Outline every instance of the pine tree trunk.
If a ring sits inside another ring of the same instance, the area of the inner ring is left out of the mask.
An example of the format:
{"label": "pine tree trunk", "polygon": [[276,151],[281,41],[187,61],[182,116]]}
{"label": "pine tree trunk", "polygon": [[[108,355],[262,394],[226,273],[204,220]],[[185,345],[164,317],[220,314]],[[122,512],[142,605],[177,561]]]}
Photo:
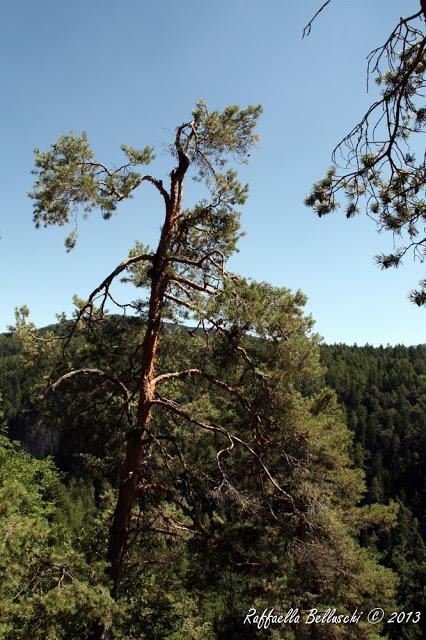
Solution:
{"label": "pine tree trunk", "polygon": [[[127,436],[125,461],[120,475],[119,493],[110,531],[107,560],[110,564],[110,575],[113,585],[111,593],[114,599],[118,599],[122,573],[122,568],[131,522],[132,509],[140,480],[140,470],[146,450],[149,444],[149,428],[152,416],[151,405],[154,395],[153,379],[161,324],[161,314],[164,292],[164,281],[165,277],[164,266],[158,270],[154,269],[149,312],[145,337],[143,342],[142,373],[139,384],[139,398],[137,420],[137,428],[129,432]],[[160,247],[163,255],[157,252],[156,260],[164,265],[164,253],[167,247]]]}
{"label": "pine tree trunk", "polygon": [[126,455],[125,462],[121,473],[119,493],[110,532],[107,559],[110,564],[110,575],[113,585],[111,594],[116,601],[119,596],[119,591],[122,575],[122,567],[131,521],[132,509],[136,495],[138,479],[138,471],[143,459],[144,450],[147,440],[147,432],[133,431],[127,436]]}
{"label": "pine tree trunk", "polygon": [[[110,566],[109,573],[112,583],[111,594],[115,601],[119,599],[122,576],[123,562],[125,556],[131,523],[132,511],[139,484],[141,480],[140,471],[145,453],[149,446],[149,426],[151,419],[151,402],[154,390],[152,385],[161,319],[161,312],[162,296],[158,296],[158,290],[153,281],[151,296],[152,308],[157,311],[149,316],[143,346],[142,368],[143,372],[140,382],[140,392],[138,410],[138,427],[128,433],[126,440],[126,451],[125,460],[120,475],[120,483],[117,501],[110,530],[107,557]],[[94,631],[94,640],[111,640],[112,636],[111,630],[107,624],[100,624]]]}
{"label": "pine tree trunk", "polygon": [[[166,213],[159,243],[153,259],[152,272],[152,280],[146,331],[142,347],[141,376],[139,382],[139,398],[137,414],[137,427],[127,435],[125,460],[120,476],[119,492],[109,536],[107,559],[110,564],[110,575],[112,582],[111,595],[115,600],[119,599],[123,565],[131,523],[132,511],[141,477],[140,472],[145,453],[149,447],[149,428],[152,417],[152,405],[155,389],[153,382],[155,375],[155,366],[160,334],[164,297],[167,287],[167,257],[181,208],[183,179],[189,164],[187,156],[183,152],[178,151],[179,165],[171,174],[171,188],[166,200]],[[96,640],[110,640],[112,634],[107,625],[100,625],[95,633]]]}
{"label": "pine tree trunk", "polygon": [[[166,283],[166,263],[165,258],[170,241],[171,224],[169,229],[163,228],[162,236],[154,260],[154,264],[149,308],[146,331],[142,348],[142,372],[139,384],[139,398],[137,418],[137,427],[127,434],[125,460],[120,475],[120,482],[118,496],[109,535],[107,558],[110,565],[109,573],[112,583],[111,594],[115,601],[119,599],[123,564],[126,551],[131,523],[132,511],[139,484],[141,480],[140,471],[145,453],[149,446],[149,427],[152,415],[151,404],[154,394],[153,379],[161,325],[161,314]],[[107,624],[100,624],[94,631],[94,640],[110,640],[113,636]]]}

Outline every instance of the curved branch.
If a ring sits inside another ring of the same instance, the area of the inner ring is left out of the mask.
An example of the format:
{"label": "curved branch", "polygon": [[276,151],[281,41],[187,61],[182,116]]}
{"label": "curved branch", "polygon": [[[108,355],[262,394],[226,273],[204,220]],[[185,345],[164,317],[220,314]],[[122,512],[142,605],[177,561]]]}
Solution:
{"label": "curved branch", "polygon": [[120,388],[128,401],[129,397],[129,392],[125,385],[117,378],[108,374],[103,371],[99,369],[93,368],[82,368],[80,369],[73,370],[63,375],[59,378],[47,388],[47,392],[56,392],[57,388],[64,382],[74,377],[81,375],[93,375],[101,377],[111,382]]}
{"label": "curved branch", "polygon": [[[227,275],[224,269],[225,259],[223,252],[217,249],[214,249],[203,256],[197,260],[190,259],[183,256],[176,255],[172,255],[167,258],[167,261],[195,267],[199,268],[203,268],[205,261],[209,261],[214,266],[221,271],[222,275]],[[218,255],[222,264],[219,264],[211,258],[215,255]]]}
{"label": "curved branch", "polygon": [[70,333],[68,336],[64,346],[64,351],[65,351],[71,340],[75,332],[76,328],[84,313],[89,307],[91,307],[96,296],[104,290],[103,300],[100,307],[102,312],[109,294],[109,289],[113,281],[116,277],[130,266],[142,261],[148,261],[153,262],[154,258],[154,255],[148,254],[142,254],[140,255],[131,257],[118,265],[103,281],[97,288],[93,290],[86,302],[79,311]]}
{"label": "curved branch", "polygon": [[167,191],[163,186],[163,184],[162,180],[154,178],[153,176],[149,175],[145,175],[141,177],[141,182],[145,181],[149,182],[154,185],[163,197],[164,201],[165,199],[166,206],[168,205],[170,201],[170,197],[168,192]]}
{"label": "curved branch", "polygon": [[[169,203],[170,197],[168,193],[163,186],[162,180],[156,178],[150,175],[142,175],[135,184],[132,190],[134,190],[140,184],[145,181],[149,182],[154,185],[159,192],[163,197],[167,205]],[[104,163],[88,161],[83,163],[83,164],[87,166],[102,169],[97,174],[105,173],[110,177],[117,176],[120,172],[125,170],[132,166],[132,163],[128,163],[115,170],[111,171]],[[119,200],[123,200],[127,195],[121,193],[114,188],[99,181],[99,183],[111,190],[116,194]]]}
{"label": "curved branch", "polygon": [[108,290],[113,281],[118,275],[124,271],[130,266],[142,261],[148,261],[153,262],[155,256],[151,254],[142,254],[137,256],[134,256],[124,261],[117,266],[104,280],[97,288],[92,291],[85,306],[83,309],[87,308],[93,301],[97,294],[104,290]]}
{"label": "curved branch", "polygon": [[[231,444],[230,448],[237,444],[247,450],[257,461],[270,481],[279,492],[284,495],[289,502],[294,506],[294,501],[291,495],[286,492],[277,482],[273,477],[261,458],[251,446],[239,437],[234,435],[224,427],[212,423],[208,423],[200,421],[180,407],[177,403],[158,396],[152,402],[152,404],[163,408],[167,411],[179,416],[188,422],[210,432],[219,433],[227,438]],[[219,453],[224,452],[222,449]]]}

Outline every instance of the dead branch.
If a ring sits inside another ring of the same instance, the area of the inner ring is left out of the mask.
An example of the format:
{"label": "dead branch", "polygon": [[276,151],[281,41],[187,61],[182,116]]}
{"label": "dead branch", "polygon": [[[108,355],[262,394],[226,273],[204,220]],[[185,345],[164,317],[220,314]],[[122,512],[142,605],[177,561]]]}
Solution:
{"label": "dead branch", "polygon": [[130,402],[130,393],[124,384],[117,378],[106,373],[100,369],[92,368],[83,368],[79,369],[73,370],[63,375],[47,388],[47,393],[53,392],[54,393],[61,384],[66,381],[77,376],[83,376],[92,375],[102,377],[120,388],[127,402]]}
{"label": "dead branch", "polygon": [[304,28],[302,34],[302,39],[306,37],[310,34],[312,26],[313,23],[320,13],[330,4],[331,0],[326,0],[323,4],[317,11]]}

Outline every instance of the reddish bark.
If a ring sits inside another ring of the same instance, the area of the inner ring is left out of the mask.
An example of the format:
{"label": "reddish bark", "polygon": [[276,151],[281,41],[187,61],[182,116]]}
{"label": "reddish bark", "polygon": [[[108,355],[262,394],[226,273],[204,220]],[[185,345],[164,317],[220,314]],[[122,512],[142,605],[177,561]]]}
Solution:
{"label": "reddish bark", "polygon": [[155,389],[155,368],[161,325],[163,304],[168,282],[167,259],[182,204],[182,183],[189,164],[188,158],[179,148],[179,130],[176,142],[179,162],[177,167],[171,174],[170,194],[164,194],[166,209],[165,220],[157,250],[153,259],[152,281],[148,315],[142,352],[141,375],[139,383],[139,397],[137,415],[137,428],[129,433],[127,437],[125,461],[121,472],[119,492],[110,532],[107,558],[110,563],[110,575],[113,583],[112,594],[115,599],[119,597],[122,569],[131,523],[132,510],[140,481],[140,470],[145,454],[149,447],[149,428],[152,416],[152,405]]}

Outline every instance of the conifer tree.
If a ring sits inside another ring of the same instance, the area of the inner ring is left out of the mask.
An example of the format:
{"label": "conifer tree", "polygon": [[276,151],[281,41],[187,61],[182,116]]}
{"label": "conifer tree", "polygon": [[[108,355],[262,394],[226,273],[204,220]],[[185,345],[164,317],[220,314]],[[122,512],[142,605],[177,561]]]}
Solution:
{"label": "conifer tree", "polygon": [[[33,361],[46,372],[59,352],[65,356],[48,381],[50,403],[67,388],[78,392],[74,407],[103,398],[123,422],[124,452],[115,450],[120,470],[117,499],[110,529],[107,554],[113,597],[117,599],[144,578],[137,549],[149,536],[197,535],[220,557],[233,558],[232,567],[256,566],[246,540],[252,539],[254,548],[263,547],[261,568],[269,567],[274,578],[268,591],[276,603],[308,593],[322,606],[334,599],[346,608],[365,601],[366,593],[380,593],[384,602],[392,601],[393,575],[377,564],[373,549],[362,550],[355,540],[366,514],[355,506],[363,494],[362,474],[352,468],[348,454],[350,438],[332,392],[324,387],[312,320],[303,314],[304,295],[239,277],[227,271],[226,260],[235,250],[240,235],[238,206],[244,204],[249,188],[238,181],[235,170],[225,165],[229,159],[245,162],[258,139],[254,129],[261,107],[228,107],[221,112],[212,112],[200,101],[189,120],[178,127],[170,150],[174,163],[168,184],[137,169],[154,161],[153,149],[122,146],[128,161],[115,169],[96,160],[85,135],[70,134],[59,139],[47,152],[36,151],[34,218],[36,225],[67,224],[80,209],[86,214],[97,208],[108,219],[119,204],[146,182],[155,188],[163,205],[163,224],[156,250],[137,242],[130,255],[97,286],[86,301],[77,300],[76,319],[62,349],[63,336],[37,336],[23,314],[18,319],[18,333]],[[121,303],[110,291],[115,279],[121,276],[135,285],[142,296],[137,301]],[[184,204],[184,182],[191,174],[206,190],[207,196],[188,209]],[[115,305],[125,312],[130,308],[142,321],[127,324],[107,316],[108,305]],[[395,509],[368,515],[368,522],[395,520]],[[111,626],[105,622],[96,632],[97,639],[111,637]],[[253,576],[253,597],[265,583],[266,575]],[[96,396],[78,385],[80,380],[98,383]],[[264,529],[274,542],[275,554],[268,553]],[[67,250],[75,245],[74,233],[66,239]],[[131,557],[125,572],[126,554]]]}
{"label": "conifer tree", "polygon": [[[132,426],[127,435],[126,455],[121,474],[119,493],[110,534],[108,553],[113,583],[113,594],[118,598],[123,558],[127,542],[133,505],[141,481],[140,468],[149,453],[151,438],[150,426],[154,407],[187,419],[201,428],[221,433],[233,447],[238,441],[224,428],[203,423],[191,415],[187,415],[172,402],[158,395],[157,388],[170,380],[188,379],[198,376],[219,387],[236,399],[250,414],[250,405],[233,386],[216,379],[207,372],[193,368],[156,376],[156,363],[163,318],[169,316],[173,304],[176,319],[191,312],[199,323],[209,322],[215,331],[229,337],[230,346],[247,360],[247,366],[254,368],[244,349],[236,344],[232,331],[214,313],[208,314],[209,298],[221,292],[224,296],[234,280],[225,273],[225,260],[235,249],[239,233],[239,215],[235,207],[244,203],[249,188],[238,181],[235,170],[225,168],[227,155],[245,162],[257,138],[254,129],[261,107],[249,107],[244,110],[232,105],[221,112],[209,112],[205,104],[200,101],[193,112],[192,119],[177,128],[171,154],[175,161],[168,188],[158,178],[136,171],[136,167],[150,164],[155,156],[150,146],[140,150],[125,145],[121,147],[128,160],[122,167],[111,169],[95,160],[85,135],[70,134],[59,139],[48,152],[41,153],[36,149],[35,189],[31,194],[35,202],[34,219],[36,225],[67,224],[76,208],[82,208],[86,214],[95,208],[101,210],[105,219],[110,217],[121,200],[131,197],[136,188],[149,182],[157,191],[164,204],[164,220],[157,248],[153,252],[138,243],[128,259],[119,265],[93,292],[86,303],[82,304],[78,319],[87,317],[89,324],[99,319],[109,298],[112,281],[126,271],[131,273],[131,277],[148,291],[147,299],[138,303],[140,309],[146,309],[144,338],[137,348],[140,361],[137,406]],[[183,207],[183,183],[189,169],[195,169],[195,178],[206,186],[210,198],[202,200],[190,210]],[[69,376],[90,374],[103,376],[103,372],[83,369],[67,373],[53,388]],[[74,232],[66,238],[67,250],[74,246],[76,238]],[[129,413],[131,399],[122,385]],[[99,311],[93,312],[95,300],[101,296]]]}
{"label": "conifer tree", "polygon": [[93,625],[111,618],[115,606],[103,584],[104,563],[87,563],[84,555],[72,543],[72,538],[67,518],[58,519],[61,509],[60,495],[63,488],[60,482],[60,477],[51,460],[37,460],[21,450],[1,432],[0,437],[0,638],[10,640],[22,640],[29,637],[41,640],[66,640],[72,637],[87,637]]}

